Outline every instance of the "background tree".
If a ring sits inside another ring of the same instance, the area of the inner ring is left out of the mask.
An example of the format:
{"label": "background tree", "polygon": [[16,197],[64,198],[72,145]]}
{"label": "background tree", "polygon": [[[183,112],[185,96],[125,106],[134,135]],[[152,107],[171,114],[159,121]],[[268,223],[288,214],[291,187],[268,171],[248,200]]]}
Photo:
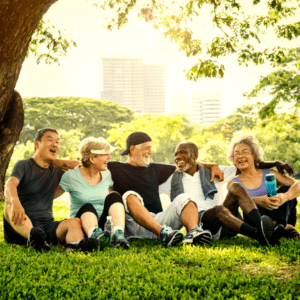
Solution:
{"label": "background tree", "polygon": [[227,150],[229,145],[229,141],[223,140],[219,140],[209,139],[206,144],[201,147],[198,154],[198,159],[199,161],[216,163],[219,165],[231,165],[231,162],[228,160],[227,155]]}
{"label": "background tree", "polygon": [[[276,37],[290,40],[300,35],[300,22],[286,21],[287,25],[281,22],[299,14],[298,0],[276,0],[266,1],[256,0],[250,1],[228,0],[194,0],[184,1],[152,0],[146,1],[106,0],[94,5],[106,11],[110,9],[114,15],[107,24],[107,29],[122,28],[128,21],[129,14],[136,6],[140,12],[140,17],[147,22],[152,22],[155,29],[161,28],[164,32],[164,36],[179,45],[179,50],[185,52],[187,57],[194,56],[200,57],[197,62],[187,72],[186,77],[190,80],[196,80],[200,77],[224,77],[225,66],[218,62],[217,58],[237,53],[238,62],[246,67],[250,61],[259,64],[269,62],[274,65],[282,61],[285,55],[286,49],[281,47],[264,48],[262,52],[260,44],[265,34],[273,33]],[[196,37],[191,27],[194,19],[202,16],[211,15],[211,25],[219,30],[213,35],[208,43],[204,43]]]}
{"label": "background tree", "polygon": [[260,78],[259,82],[250,93],[243,94],[250,99],[258,96],[263,93],[267,91],[273,96],[273,99],[267,104],[262,107],[260,111],[260,117],[263,118],[274,115],[275,111],[283,107],[283,105],[288,106],[297,114],[300,103],[300,48],[296,48],[292,49],[289,49],[287,56],[282,59],[282,61],[278,62],[276,71],[272,72],[266,76]]}
{"label": "background tree", "polygon": [[267,160],[281,160],[291,164],[295,171],[295,173],[300,170],[300,121],[299,117],[293,115],[287,114],[282,114],[278,115],[275,115],[265,120],[256,126],[253,130],[263,149],[265,154],[264,157]]}
{"label": "background tree", "polygon": [[[40,23],[43,16],[48,10],[50,6],[58,0],[9,0],[7,1],[0,1],[0,87],[1,85],[0,94],[0,196],[3,195],[3,189],[6,170],[15,145],[18,139],[23,126],[24,115],[22,99],[19,93],[14,90],[19,76],[22,65],[29,49],[31,39],[36,29],[43,35],[41,42],[48,46],[47,53],[49,54],[58,52],[62,49],[63,51],[67,49],[69,45],[63,39],[59,40],[60,34],[49,38],[49,26]],[[33,46],[31,48],[32,52],[36,52],[38,57],[40,55]],[[40,40],[38,36],[36,40]]]}
{"label": "background tree", "polygon": [[107,135],[106,131],[116,124],[124,122],[129,122],[133,120],[133,111],[122,106],[109,101],[75,97],[35,98],[23,98],[25,116],[24,127],[20,136],[20,142],[25,143],[29,140],[33,141],[36,131],[45,127],[53,127],[60,131],[63,130],[68,131],[75,130],[75,129],[82,133],[82,137],[86,137],[90,136],[99,137],[101,136],[105,138]]}

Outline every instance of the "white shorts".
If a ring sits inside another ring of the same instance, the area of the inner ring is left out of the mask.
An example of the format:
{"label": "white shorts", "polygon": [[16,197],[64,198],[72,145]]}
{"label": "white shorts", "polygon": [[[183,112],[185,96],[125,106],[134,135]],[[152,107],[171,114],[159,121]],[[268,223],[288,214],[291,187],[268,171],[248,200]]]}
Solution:
{"label": "white shorts", "polygon": [[[178,195],[165,211],[156,214],[149,212],[154,218],[161,226],[165,225],[170,227],[175,230],[180,230],[183,226],[181,219],[181,213],[184,208],[190,201],[194,202],[197,206],[196,202],[189,197],[186,197],[186,194]],[[125,236],[131,238],[154,239],[159,238],[155,234],[145,228],[137,223],[130,214],[127,205],[126,200],[122,199],[125,207]],[[139,201],[144,205],[143,199]]]}

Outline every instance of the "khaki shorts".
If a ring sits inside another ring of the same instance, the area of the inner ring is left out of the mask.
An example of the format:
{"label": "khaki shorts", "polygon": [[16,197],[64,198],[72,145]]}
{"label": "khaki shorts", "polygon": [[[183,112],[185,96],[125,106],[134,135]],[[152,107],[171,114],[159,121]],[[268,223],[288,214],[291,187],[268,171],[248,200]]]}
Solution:
{"label": "khaki shorts", "polygon": [[[162,226],[166,225],[170,227],[175,230],[180,230],[183,226],[181,219],[181,213],[184,208],[190,201],[194,202],[197,206],[196,202],[189,197],[186,197],[186,194],[178,195],[165,211],[155,214],[150,212],[156,221]],[[155,234],[138,224],[133,218],[130,214],[127,205],[126,200],[122,199],[125,207],[125,236],[129,238],[154,239],[159,238]],[[144,206],[143,200],[141,202]]]}

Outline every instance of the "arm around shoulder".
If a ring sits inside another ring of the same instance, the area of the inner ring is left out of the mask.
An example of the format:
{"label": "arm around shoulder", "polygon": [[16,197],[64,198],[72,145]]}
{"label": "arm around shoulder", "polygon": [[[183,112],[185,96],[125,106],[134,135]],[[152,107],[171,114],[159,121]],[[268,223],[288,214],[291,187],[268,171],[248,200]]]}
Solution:
{"label": "arm around shoulder", "polygon": [[218,182],[223,181],[224,181],[224,173],[217,164],[211,163],[207,163],[197,162],[199,163],[205,167],[211,170],[211,179],[210,181],[212,182],[216,176]]}
{"label": "arm around shoulder", "polygon": [[279,161],[271,161],[265,162],[267,161],[261,161],[258,166],[258,168],[263,169],[267,169],[271,168],[276,167],[279,173],[284,174],[284,170],[286,170],[290,176],[295,176],[293,169],[289,164]]}
{"label": "arm around shoulder", "polygon": [[55,159],[52,163],[53,165],[58,167],[62,169],[62,170],[66,170],[73,169],[80,164],[80,162],[75,160],[69,160]]}

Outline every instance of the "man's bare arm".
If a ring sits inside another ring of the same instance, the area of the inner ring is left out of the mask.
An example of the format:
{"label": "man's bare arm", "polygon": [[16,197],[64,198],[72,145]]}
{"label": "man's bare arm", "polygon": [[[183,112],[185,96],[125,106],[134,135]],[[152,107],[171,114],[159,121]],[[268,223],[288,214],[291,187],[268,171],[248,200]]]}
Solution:
{"label": "man's bare arm", "polygon": [[54,196],[54,200],[55,199],[59,197],[66,192],[61,188],[60,184],[56,189]]}
{"label": "man's bare arm", "polygon": [[66,160],[60,159],[56,159],[51,163],[54,165],[64,170],[74,169],[74,168],[80,164],[80,162],[75,160]]}
{"label": "man's bare arm", "polygon": [[269,161],[267,162],[263,161],[259,163],[258,168],[261,169],[267,169],[271,168],[276,167],[279,173],[284,174],[284,171],[285,169],[290,176],[295,176],[293,168],[288,164],[280,161]]}
{"label": "man's bare arm", "polygon": [[8,180],[5,186],[4,194],[6,198],[6,203],[7,205],[11,205],[11,221],[14,225],[18,226],[22,224],[23,220],[26,220],[27,218],[25,214],[25,211],[19,199],[17,191],[17,187],[19,184],[19,179],[13,176],[8,179]]}

